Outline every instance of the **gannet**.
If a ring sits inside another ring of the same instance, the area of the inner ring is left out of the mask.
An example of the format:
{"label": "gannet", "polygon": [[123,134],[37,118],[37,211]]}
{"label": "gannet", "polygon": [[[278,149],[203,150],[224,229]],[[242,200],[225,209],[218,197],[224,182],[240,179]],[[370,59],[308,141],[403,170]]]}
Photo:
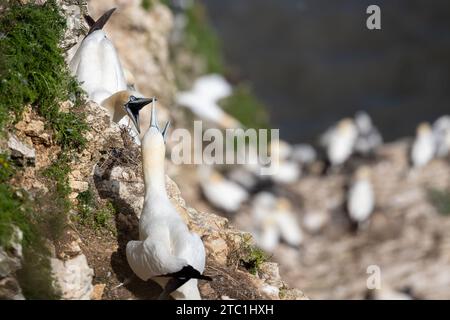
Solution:
{"label": "gannet", "polygon": [[292,150],[291,155],[292,160],[296,161],[303,165],[308,165],[314,162],[317,158],[317,153],[315,149],[311,145],[307,144],[299,144],[292,146]]}
{"label": "gannet", "polygon": [[324,211],[308,211],[304,216],[302,222],[304,223],[302,224],[305,229],[311,233],[316,233],[320,231],[325,226],[329,219],[329,215]]}
{"label": "gannet", "polygon": [[435,144],[435,140],[430,124],[426,122],[422,122],[417,128],[416,133],[416,137],[411,150],[411,162],[414,167],[421,167],[427,164],[434,156],[436,148]]}
{"label": "gannet", "polygon": [[296,182],[300,177],[301,173],[301,169],[298,163],[293,161],[289,159],[292,153],[292,147],[286,142],[282,140],[276,141],[271,141],[271,156],[272,160],[278,159],[278,167],[274,174],[270,176],[273,181],[277,183],[284,184],[290,184]]}
{"label": "gannet", "polygon": [[339,166],[345,163],[346,160],[351,156],[357,136],[357,129],[352,119],[350,118],[346,118],[341,120],[331,132],[328,138],[327,147],[327,155],[330,162],[332,166]]}
{"label": "gannet", "polygon": [[432,128],[436,143],[436,157],[446,157],[450,152],[450,115],[444,115],[439,118],[433,123]]}
{"label": "gannet", "polygon": [[115,93],[127,89],[124,73],[117,53],[115,48],[102,29],[114,11],[115,7],[102,15],[97,21],[93,22],[92,18],[86,16],[86,19],[91,26],[89,31],[76,52],[70,63],[70,70],[80,83],[82,88],[87,92],[89,99],[94,101],[100,104],[103,100]]}
{"label": "gannet", "polygon": [[358,131],[358,135],[355,144],[355,152],[365,156],[373,154],[377,147],[378,147],[384,142],[381,135],[377,128],[373,125],[372,120],[368,114],[364,111],[360,111],[355,114],[355,123]]}
{"label": "gannet", "polygon": [[208,202],[215,207],[228,213],[234,213],[238,211],[243,202],[247,200],[249,196],[246,190],[237,184],[224,178],[220,173],[211,169],[204,167],[200,167],[199,172],[201,190]]}
{"label": "gannet", "polygon": [[188,91],[177,93],[176,100],[180,106],[188,108],[198,117],[203,120],[208,121],[223,128],[237,128],[241,126],[238,121],[224,111],[222,109],[218,104],[219,100],[232,94],[232,90],[231,86],[222,76],[215,74],[199,77],[195,82],[192,89]]}
{"label": "gannet", "polygon": [[145,281],[151,278],[165,288],[160,297],[166,297],[169,293],[176,299],[201,299],[197,285],[197,279],[211,280],[211,278],[202,275],[205,267],[205,251],[203,243],[198,235],[190,231],[169,199],[166,191],[164,163],[165,157],[165,138],[169,122],[161,132],[157,124],[155,105],[152,105],[151,124],[143,138],[141,145],[145,190],[144,204],[139,223],[139,241],[129,241],[126,248],[127,260],[134,273],[140,278]]}
{"label": "gannet", "polygon": [[156,100],[156,98],[151,98],[135,97],[136,93],[127,90],[117,92],[104,100],[99,104],[103,107],[107,109],[113,122],[118,123],[122,120],[127,114],[132,121],[136,129],[140,134],[141,130],[142,123],[140,120],[139,116],[141,109],[151,102]]}
{"label": "gannet", "polygon": [[302,242],[303,238],[303,234],[301,229],[295,218],[290,202],[285,198],[278,198],[267,192],[262,192],[256,196],[252,204],[252,217],[255,223],[254,236],[258,246],[268,252],[273,252],[281,239],[291,246],[298,247]]}
{"label": "gannet", "polygon": [[353,178],[347,197],[347,209],[350,219],[360,227],[364,222],[368,220],[374,209],[375,203],[375,197],[373,188],[372,183],[370,177],[371,173],[369,167],[363,166],[358,168]]}

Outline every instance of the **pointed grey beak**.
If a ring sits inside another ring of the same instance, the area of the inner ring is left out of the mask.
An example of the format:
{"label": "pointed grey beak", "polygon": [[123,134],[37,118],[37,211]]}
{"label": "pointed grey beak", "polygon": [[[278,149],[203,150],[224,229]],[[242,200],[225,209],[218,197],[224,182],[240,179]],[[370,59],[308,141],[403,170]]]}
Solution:
{"label": "pointed grey beak", "polygon": [[129,116],[133,122],[138,132],[140,133],[139,118],[139,113],[142,108],[148,104],[156,100],[156,98],[133,98],[135,99],[130,99],[125,106],[126,111]]}
{"label": "pointed grey beak", "polygon": [[151,111],[151,118],[150,127],[154,127],[158,129],[159,131],[159,128],[157,122],[156,107],[154,101],[155,103],[155,98],[152,102]]}

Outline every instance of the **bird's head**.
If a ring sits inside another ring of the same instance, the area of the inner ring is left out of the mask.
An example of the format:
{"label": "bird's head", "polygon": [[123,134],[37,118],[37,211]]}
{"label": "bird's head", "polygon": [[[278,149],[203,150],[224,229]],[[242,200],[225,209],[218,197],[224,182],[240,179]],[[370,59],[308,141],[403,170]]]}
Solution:
{"label": "bird's head", "polygon": [[427,122],[423,122],[419,124],[417,128],[417,135],[427,135],[431,133],[432,131],[430,124]]}
{"label": "bird's head", "polygon": [[140,133],[139,119],[139,113],[141,109],[151,102],[157,101],[156,100],[156,98],[146,98],[136,97],[135,95],[131,94],[130,95],[127,91],[123,91],[127,93],[126,94],[123,98],[124,102],[123,107],[125,111],[131,119],[139,133]]}
{"label": "bird's head", "polygon": [[155,103],[156,99],[154,98],[152,102],[151,109],[150,125],[149,128],[143,137],[142,146],[154,150],[161,149],[165,151],[165,146],[167,134],[170,123],[169,120],[161,131],[158,125],[156,107]]}
{"label": "bird's head", "polygon": [[353,132],[355,129],[355,125],[353,119],[349,118],[345,118],[341,120],[340,120],[337,126],[337,128],[340,133],[344,133]]}
{"label": "bird's head", "polygon": [[371,176],[371,171],[369,167],[367,166],[362,166],[358,168],[355,173],[355,180],[359,181],[364,180],[369,180]]}

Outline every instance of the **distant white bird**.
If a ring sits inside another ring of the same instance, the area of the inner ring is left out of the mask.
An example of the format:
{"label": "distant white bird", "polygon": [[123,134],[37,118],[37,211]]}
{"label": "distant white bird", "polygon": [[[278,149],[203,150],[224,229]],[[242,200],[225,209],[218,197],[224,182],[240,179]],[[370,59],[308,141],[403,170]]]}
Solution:
{"label": "distant white bird", "polygon": [[141,147],[142,153],[145,188],[144,206],[139,221],[139,241],[129,241],[126,248],[127,260],[134,273],[140,278],[145,281],[152,279],[165,288],[160,298],[165,298],[170,294],[177,299],[201,299],[197,286],[197,279],[211,280],[210,278],[202,275],[205,267],[205,251],[203,243],[198,235],[189,231],[185,223],[169,199],[166,191],[164,167],[165,153],[165,136],[168,126],[168,122],[161,133],[158,127],[155,108],[153,105],[150,127],[143,138]]}
{"label": "distant white bird", "polygon": [[426,165],[430,161],[431,161],[435,154],[436,148],[435,144],[435,140],[430,124],[426,122],[422,122],[417,128],[416,133],[416,137],[411,150],[411,160],[414,167],[422,167]]}
{"label": "distant white bird", "polygon": [[301,173],[301,169],[298,163],[293,161],[289,159],[292,153],[292,147],[286,142],[282,140],[272,141],[270,146],[272,151],[271,154],[272,161],[278,161],[278,169],[270,176],[273,181],[277,183],[284,184],[290,184],[295,182],[299,180]]}
{"label": "distant white bird", "polygon": [[307,144],[297,144],[292,147],[292,151],[291,156],[292,160],[296,161],[303,165],[307,165],[313,163],[317,158],[317,153],[315,149],[311,145]]}
{"label": "distant white bird", "polygon": [[203,120],[211,122],[224,128],[237,128],[241,126],[238,121],[223,111],[218,104],[219,100],[232,94],[232,90],[231,86],[222,76],[215,74],[203,76],[195,81],[193,88],[189,91],[177,93],[176,102],[181,106],[189,108],[196,116]]}
{"label": "distant white bird", "polygon": [[237,184],[231,181],[226,179],[218,172],[206,167],[199,167],[200,184],[202,192],[209,203],[215,207],[228,213],[234,213],[238,211],[243,202],[247,200],[249,196],[246,190]]}
{"label": "distant white bird", "polygon": [[311,233],[316,233],[318,232],[325,226],[329,219],[329,217],[325,211],[309,211],[305,213],[305,214],[302,221],[303,223],[304,228]]}
{"label": "distant white bird", "polygon": [[290,202],[284,198],[278,198],[267,192],[262,192],[256,196],[252,204],[252,216],[255,223],[255,227],[254,236],[258,246],[268,252],[273,252],[279,243],[281,239],[291,246],[297,247],[302,243],[303,237],[302,231],[294,215]]}
{"label": "distant white bird", "polygon": [[338,123],[328,134],[327,143],[327,155],[330,162],[332,166],[339,166],[345,163],[350,156],[352,155],[357,136],[357,129],[352,118],[345,118]]}
{"label": "distant white bird", "polygon": [[363,111],[358,111],[355,116],[355,123],[358,131],[358,135],[355,144],[355,151],[362,155],[368,155],[373,153],[383,142],[382,136],[376,127],[374,126],[370,117],[367,113]]}
{"label": "distant white bird", "polygon": [[450,115],[444,115],[439,118],[434,122],[432,126],[433,134],[435,138],[436,142],[436,157],[445,157],[450,154]]}
{"label": "distant white bird", "polygon": [[354,222],[361,226],[364,222],[368,220],[374,209],[375,203],[375,196],[372,183],[370,178],[371,174],[370,170],[367,166],[363,166],[358,168],[354,177],[347,196],[347,208],[350,219]]}
{"label": "distant white bird", "polygon": [[102,29],[112,14],[116,10],[114,8],[104,13],[95,23],[88,15],[86,18],[90,26],[89,32],[82,42],[75,54],[70,63],[70,69],[80,83],[82,88],[86,91],[90,99],[100,104],[104,100],[113,94],[119,91],[126,90],[127,86],[119,57],[114,46]]}

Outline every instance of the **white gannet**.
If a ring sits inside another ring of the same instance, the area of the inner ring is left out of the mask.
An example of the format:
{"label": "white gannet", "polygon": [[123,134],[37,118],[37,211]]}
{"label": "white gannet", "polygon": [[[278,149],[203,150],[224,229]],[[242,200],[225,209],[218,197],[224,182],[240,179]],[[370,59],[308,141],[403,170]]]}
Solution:
{"label": "white gannet", "polygon": [[176,99],[177,103],[181,106],[189,109],[198,117],[203,120],[208,121],[223,128],[237,128],[241,126],[238,121],[224,111],[218,104],[218,100],[226,97],[232,94],[232,90],[231,86],[222,76],[215,74],[201,76],[195,82],[192,89],[189,91],[181,92],[177,94]]}
{"label": "white gannet", "polygon": [[132,121],[137,132],[141,134],[141,128],[143,125],[142,121],[140,121],[140,113],[143,108],[152,101],[156,101],[156,98],[150,98],[136,97],[137,93],[126,90],[117,92],[104,100],[100,104],[101,106],[108,110],[112,121],[118,124],[127,114]]}
{"label": "white gannet", "polygon": [[345,118],[339,122],[333,130],[329,134],[327,148],[327,155],[330,162],[332,166],[339,166],[345,163],[352,153],[357,136],[357,129],[352,118]]}
{"label": "white gannet", "polygon": [[321,210],[317,210],[319,211],[312,210],[305,213],[305,214],[302,221],[303,222],[303,226],[308,232],[312,233],[316,233],[323,229],[324,227],[328,222],[330,218],[326,211]]}
{"label": "white gannet", "polygon": [[239,185],[231,181],[226,179],[218,172],[204,166],[199,168],[200,185],[203,194],[209,203],[216,208],[224,211],[228,213],[234,213],[238,211],[243,202],[247,200],[249,196],[246,190]]}
{"label": "white gannet", "polygon": [[366,222],[372,213],[374,209],[375,203],[375,197],[373,188],[370,176],[371,176],[370,168],[366,166],[362,166],[357,169],[350,187],[347,197],[347,209],[350,219],[359,226]]}
{"label": "white gannet", "polygon": [[450,115],[445,115],[440,117],[433,123],[432,128],[436,143],[436,157],[446,157],[450,152]]}
{"label": "white gannet", "polygon": [[290,184],[296,182],[300,177],[301,173],[301,169],[298,163],[289,159],[292,153],[292,147],[286,142],[282,140],[278,140],[276,141],[272,141],[270,147],[272,160],[278,159],[278,167],[276,171],[270,177],[274,182],[282,184]]}
{"label": "white gannet", "polygon": [[371,117],[367,113],[363,111],[358,111],[355,115],[355,123],[358,131],[358,135],[355,144],[355,152],[365,156],[373,154],[377,147],[379,147],[384,142],[381,135],[377,128],[373,125]]}
{"label": "white gannet", "polygon": [[198,235],[189,231],[187,226],[169,199],[166,190],[164,165],[165,155],[165,133],[166,135],[169,122],[161,133],[158,127],[155,107],[152,106],[151,124],[144,137],[141,144],[145,190],[144,206],[139,221],[139,241],[129,241],[126,248],[127,260],[134,273],[140,278],[145,281],[151,278],[165,288],[160,298],[166,297],[170,294],[177,299],[201,299],[197,285],[197,279],[212,280],[208,277],[202,276],[205,266],[205,250],[202,241]]}
{"label": "white gannet", "polygon": [[313,146],[312,146],[308,144],[297,144],[293,146],[292,145],[291,159],[298,162],[303,165],[308,165],[316,161],[317,157],[317,153]]}
{"label": "white gannet", "polygon": [[266,192],[261,192],[253,199],[251,215],[255,223],[254,232],[253,232],[257,245],[267,252],[273,252],[281,240],[284,240],[289,246],[298,247],[302,242],[303,238],[303,234],[301,229],[295,218],[290,202],[285,198],[276,198],[273,194]]}
{"label": "white gannet", "polygon": [[86,15],[86,19],[90,25],[90,30],[80,45],[69,65],[71,72],[75,75],[81,86],[87,93],[90,100],[100,103],[105,99],[115,93],[127,89],[127,85],[121,64],[115,48],[102,29],[116,8],[113,8],[105,13],[97,21],[93,22],[92,18]]}
{"label": "white gannet", "polygon": [[435,140],[430,124],[426,122],[422,122],[417,128],[416,133],[416,137],[412,146],[411,151],[411,162],[414,167],[421,167],[426,165],[434,157],[436,148],[435,144]]}

